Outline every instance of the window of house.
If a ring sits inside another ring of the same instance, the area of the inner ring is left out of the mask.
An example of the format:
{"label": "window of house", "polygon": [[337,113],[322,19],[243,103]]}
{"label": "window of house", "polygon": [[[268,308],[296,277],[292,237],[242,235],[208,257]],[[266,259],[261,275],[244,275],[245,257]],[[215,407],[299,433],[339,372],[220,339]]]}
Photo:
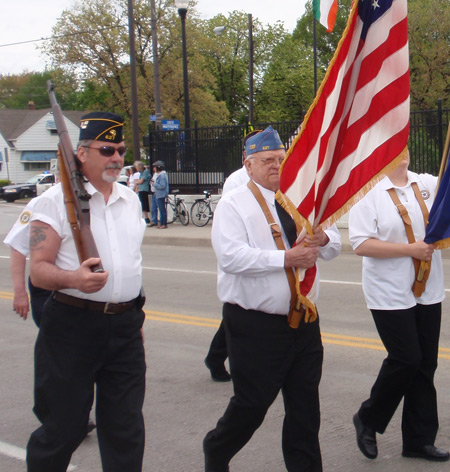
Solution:
{"label": "window of house", "polygon": [[50,170],[50,162],[24,162],[24,170],[27,171],[33,171],[40,172]]}
{"label": "window of house", "polygon": [[56,125],[54,120],[47,120],[46,125],[46,129],[49,130],[49,131],[51,135],[55,135],[57,134],[57,130]]}

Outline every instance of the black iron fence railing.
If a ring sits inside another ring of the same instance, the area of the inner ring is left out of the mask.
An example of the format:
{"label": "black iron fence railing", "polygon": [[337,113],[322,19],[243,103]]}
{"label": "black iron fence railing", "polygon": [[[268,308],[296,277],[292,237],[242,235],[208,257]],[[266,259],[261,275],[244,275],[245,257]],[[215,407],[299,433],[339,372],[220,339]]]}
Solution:
{"label": "black iron fence railing", "polygon": [[[144,137],[144,144],[148,153],[150,164],[158,160],[165,161],[171,186],[179,187],[184,193],[198,193],[205,189],[219,189],[227,176],[242,166],[242,139],[249,129],[247,125],[222,126],[218,127],[198,127],[196,122],[194,128],[187,130],[156,131],[150,127],[148,136]],[[447,129],[450,117],[450,109],[442,109],[440,101],[436,110],[411,112],[409,145],[411,160],[410,169],[419,173],[438,174]],[[301,123],[296,120],[286,122],[262,123],[255,124],[254,129],[263,129],[270,124],[278,131],[282,140],[288,147],[298,132]]]}

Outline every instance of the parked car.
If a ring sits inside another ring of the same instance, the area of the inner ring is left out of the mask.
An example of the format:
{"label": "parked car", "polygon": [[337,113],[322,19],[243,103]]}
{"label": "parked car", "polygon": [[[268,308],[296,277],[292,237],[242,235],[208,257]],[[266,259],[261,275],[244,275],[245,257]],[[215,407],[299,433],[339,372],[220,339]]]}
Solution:
{"label": "parked car", "polygon": [[55,184],[55,175],[47,172],[35,175],[29,179],[24,183],[20,184],[4,186],[0,197],[8,202],[12,202],[18,199],[29,198],[34,198],[37,194],[37,184],[46,184],[45,187],[50,186]]}

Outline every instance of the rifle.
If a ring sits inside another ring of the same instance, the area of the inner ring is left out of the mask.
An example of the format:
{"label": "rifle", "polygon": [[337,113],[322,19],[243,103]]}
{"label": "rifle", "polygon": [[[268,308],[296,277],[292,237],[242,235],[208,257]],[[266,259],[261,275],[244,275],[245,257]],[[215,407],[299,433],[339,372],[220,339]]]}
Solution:
{"label": "rifle", "polygon": [[[91,196],[85,189],[83,183],[84,178],[76,159],[61,109],[57,101],[55,96],[53,83],[49,80],[47,83],[49,97],[56,126],[60,141],[58,147],[57,155],[60,172],[60,178],[63,190],[64,198],[68,219],[74,239],[80,264],[84,261],[92,257],[99,258],[99,254],[90,227],[90,213],[89,200]],[[100,264],[91,267],[92,272],[104,272],[101,262]]]}

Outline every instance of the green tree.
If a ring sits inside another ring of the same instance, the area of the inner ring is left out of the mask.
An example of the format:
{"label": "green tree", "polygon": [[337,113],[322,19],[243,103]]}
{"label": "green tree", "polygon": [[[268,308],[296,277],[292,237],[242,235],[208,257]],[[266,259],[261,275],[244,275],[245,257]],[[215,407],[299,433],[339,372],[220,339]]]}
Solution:
{"label": "green tree", "polygon": [[[209,39],[203,42],[203,53],[206,58],[208,68],[215,77],[216,83],[214,90],[215,97],[219,101],[225,101],[233,122],[243,122],[248,115],[249,93],[249,27],[248,14],[238,11],[232,11],[228,16],[218,15],[204,23],[204,29]],[[257,18],[252,19],[252,32],[254,52],[253,58],[254,72],[254,88],[256,92],[262,84],[266,73],[271,63],[274,59],[274,52],[278,46],[288,35],[281,23],[263,26]],[[225,28],[221,35],[214,35],[214,27],[224,26]],[[255,92],[255,110],[258,106]]]}
{"label": "green tree", "polygon": [[436,108],[437,98],[442,98],[444,107],[450,107],[450,61],[449,57],[450,45],[450,8],[448,0],[409,0],[408,5],[409,39],[410,57],[411,109],[425,109]]}
{"label": "green tree", "polygon": [[257,121],[263,122],[293,120],[301,121],[304,113],[309,107],[314,97],[314,75],[312,57],[310,50],[304,46],[301,41],[295,40],[293,36],[289,36],[274,50],[274,58],[269,67],[257,95]]}
{"label": "green tree", "polygon": [[[305,12],[298,22],[294,32],[283,39],[273,52],[273,58],[267,70],[257,96],[258,105],[257,110],[257,118],[261,121],[296,120],[302,121],[303,113],[308,109],[314,98],[314,58],[312,1],[307,1]],[[334,54],[345,27],[350,8],[350,0],[344,0],[339,6],[338,14],[333,32],[329,34],[324,27],[317,22],[316,27],[317,73],[317,85],[318,87],[325,74],[327,66]]]}
{"label": "green tree", "polygon": [[[352,0],[339,0],[339,4],[337,14],[335,25],[333,30],[330,34],[319,22],[316,22],[316,40],[317,56],[318,76],[322,78],[335,52],[340,39],[344,31],[349,15]],[[302,42],[305,47],[313,51],[313,40],[314,36],[313,31],[314,25],[312,5],[312,0],[308,0],[305,6],[305,12],[298,22],[292,35],[295,40]]]}
{"label": "green tree", "polygon": [[23,86],[27,81],[29,77],[29,73],[24,73],[19,75],[11,74],[4,75],[0,75],[0,108],[10,108],[9,105],[14,98]]}
{"label": "green tree", "polygon": [[26,109],[29,103],[32,101],[37,109],[49,108],[50,104],[47,89],[47,81],[49,80],[58,83],[58,96],[62,106],[66,109],[71,110],[77,109],[77,82],[74,77],[61,69],[49,70],[42,72],[27,72],[17,75],[12,75],[0,76],[0,107],[5,108]]}
{"label": "green tree", "polygon": [[[84,84],[82,96],[85,104],[98,105],[94,99],[99,98],[102,106],[131,118],[131,95],[130,88],[127,0],[117,0],[113,3],[107,0],[80,0],[72,10],[65,10],[53,30],[56,39],[46,44],[44,48],[55,64],[76,72]],[[183,83],[181,49],[181,31],[180,20],[171,0],[159,0],[157,8],[158,37],[162,111],[165,118],[177,118],[183,120]],[[187,28],[189,58],[190,98],[193,118],[204,124],[226,122],[228,118],[228,113],[224,104],[218,103],[212,93],[214,79],[205,67],[203,56],[198,53],[197,40],[200,36],[195,8],[188,13]],[[136,56],[138,87],[139,117],[141,132],[146,130],[149,115],[154,113],[153,59],[152,50],[150,7],[147,0],[136,0],[134,6],[136,34]]]}

